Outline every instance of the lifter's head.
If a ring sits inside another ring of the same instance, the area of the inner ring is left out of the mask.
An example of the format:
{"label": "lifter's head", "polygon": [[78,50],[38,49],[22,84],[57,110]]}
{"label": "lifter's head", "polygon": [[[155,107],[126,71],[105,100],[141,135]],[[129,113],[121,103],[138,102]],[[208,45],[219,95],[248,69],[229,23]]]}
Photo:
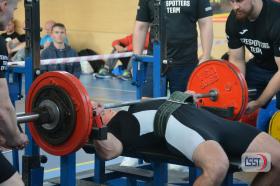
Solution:
{"label": "lifter's head", "polygon": [[111,109],[104,109],[104,106],[101,104],[97,102],[93,101],[91,101],[93,108],[93,109],[96,113],[96,115],[100,115],[103,123],[105,125],[107,125],[111,119],[115,116],[116,112]]}
{"label": "lifter's head", "polygon": [[9,22],[13,17],[13,14],[17,7],[18,0],[0,0],[0,31],[4,31]]}

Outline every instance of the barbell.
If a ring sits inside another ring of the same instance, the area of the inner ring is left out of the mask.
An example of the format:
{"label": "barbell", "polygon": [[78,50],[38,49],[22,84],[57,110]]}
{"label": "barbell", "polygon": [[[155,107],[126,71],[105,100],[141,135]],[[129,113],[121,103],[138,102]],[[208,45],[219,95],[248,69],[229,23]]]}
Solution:
{"label": "barbell", "polygon": [[[95,115],[90,98],[85,88],[77,78],[66,72],[46,72],[35,79],[30,88],[26,101],[26,113],[17,114],[17,123],[27,123],[32,136],[37,145],[48,153],[61,156],[69,154],[78,150],[86,144],[94,128],[101,129],[103,128],[102,122],[99,117]],[[195,96],[198,100],[197,105],[201,107],[208,108],[226,109],[231,108],[232,114],[226,118],[237,120],[243,115],[248,102],[248,93],[253,94],[255,90],[248,90],[246,82],[241,73],[238,69],[228,62],[216,60],[210,60],[198,66],[191,75],[187,89],[196,92]],[[131,101],[120,103],[104,104],[105,109],[134,105],[139,103],[157,100],[165,100],[169,97],[161,97],[142,100]]]}

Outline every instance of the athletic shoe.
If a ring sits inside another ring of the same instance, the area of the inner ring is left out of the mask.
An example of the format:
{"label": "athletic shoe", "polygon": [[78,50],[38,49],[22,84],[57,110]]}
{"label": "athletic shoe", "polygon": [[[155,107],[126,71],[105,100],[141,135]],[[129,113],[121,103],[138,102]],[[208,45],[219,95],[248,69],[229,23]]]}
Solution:
{"label": "athletic shoe", "polygon": [[108,69],[104,68],[101,68],[97,74],[94,76],[97,78],[106,79],[107,78],[111,78],[111,74],[109,73]]}
{"label": "athletic shoe", "polygon": [[139,162],[138,159],[134,158],[126,157],[125,156],[120,165],[121,166],[136,167],[137,166]]}
{"label": "athletic shoe", "polygon": [[128,70],[124,70],[124,71],[120,78],[123,80],[128,81],[126,80],[131,80],[132,77],[130,72]]}

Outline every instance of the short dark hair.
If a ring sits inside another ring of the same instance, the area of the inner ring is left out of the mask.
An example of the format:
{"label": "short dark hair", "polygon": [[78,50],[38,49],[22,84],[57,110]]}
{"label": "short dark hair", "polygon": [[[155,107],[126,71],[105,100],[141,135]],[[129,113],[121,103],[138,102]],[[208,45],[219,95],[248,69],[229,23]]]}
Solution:
{"label": "short dark hair", "polygon": [[52,30],[56,27],[62,28],[66,30],[66,28],[64,24],[60,23],[55,23],[52,27],[51,31],[54,31]]}

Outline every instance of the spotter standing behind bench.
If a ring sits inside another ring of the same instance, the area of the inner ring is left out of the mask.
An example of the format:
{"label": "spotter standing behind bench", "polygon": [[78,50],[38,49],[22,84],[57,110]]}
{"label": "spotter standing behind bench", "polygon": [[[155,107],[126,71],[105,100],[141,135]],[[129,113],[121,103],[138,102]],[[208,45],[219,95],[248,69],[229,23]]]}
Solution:
{"label": "spotter standing behind bench", "polygon": [[203,109],[198,108],[193,104],[181,104],[178,109],[174,111],[167,121],[166,126],[162,128],[165,132],[163,137],[157,136],[158,131],[154,131],[154,119],[159,107],[166,102],[159,100],[154,101],[144,102],[130,106],[128,111],[120,111],[116,113],[111,110],[104,110],[101,104],[93,103],[95,111],[100,114],[104,124],[107,124],[109,131],[107,140],[94,140],[95,148],[100,157],[107,160],[118,156],[125,152],[133,152],[140,148],[147,148],[152,147],[156,148],[158,144],[165,143],[173,152],[178,153],[178,151],[191,161],[198,167],[202,168],[203,174],[195,180],[195,185],[217,185],[221,184],[226,175],[229,165],[230,159],[241,159],[241,155],[246,152],[266,152],[272,155],[272,170],[268,173],[259,173],[254,180],[252,185],[268,185],[280,183],[279,172],[280,174],[280,144],[268,134],[261,132],[257,129],[248,125],[233,121],[223,119]]}
{"label": "spotter standing behind bench", "polygon": [[[228,37],[229,55],[229,61],[236,65],[246,76],[246,80],[249,87],[253,87],[257,89],[257,94],[252,97],[254,101],[249,102],[247,109],[248,114],[256,110],[261,107],[266,107],[273,96],[276,96],[276,107],[280,110],[280,29],[280,4],[269,0],[230,0],[233,9],[228,17],[226,25],[226,33]],[[245,47],[255,56],[246,63],[245,62]]]}

